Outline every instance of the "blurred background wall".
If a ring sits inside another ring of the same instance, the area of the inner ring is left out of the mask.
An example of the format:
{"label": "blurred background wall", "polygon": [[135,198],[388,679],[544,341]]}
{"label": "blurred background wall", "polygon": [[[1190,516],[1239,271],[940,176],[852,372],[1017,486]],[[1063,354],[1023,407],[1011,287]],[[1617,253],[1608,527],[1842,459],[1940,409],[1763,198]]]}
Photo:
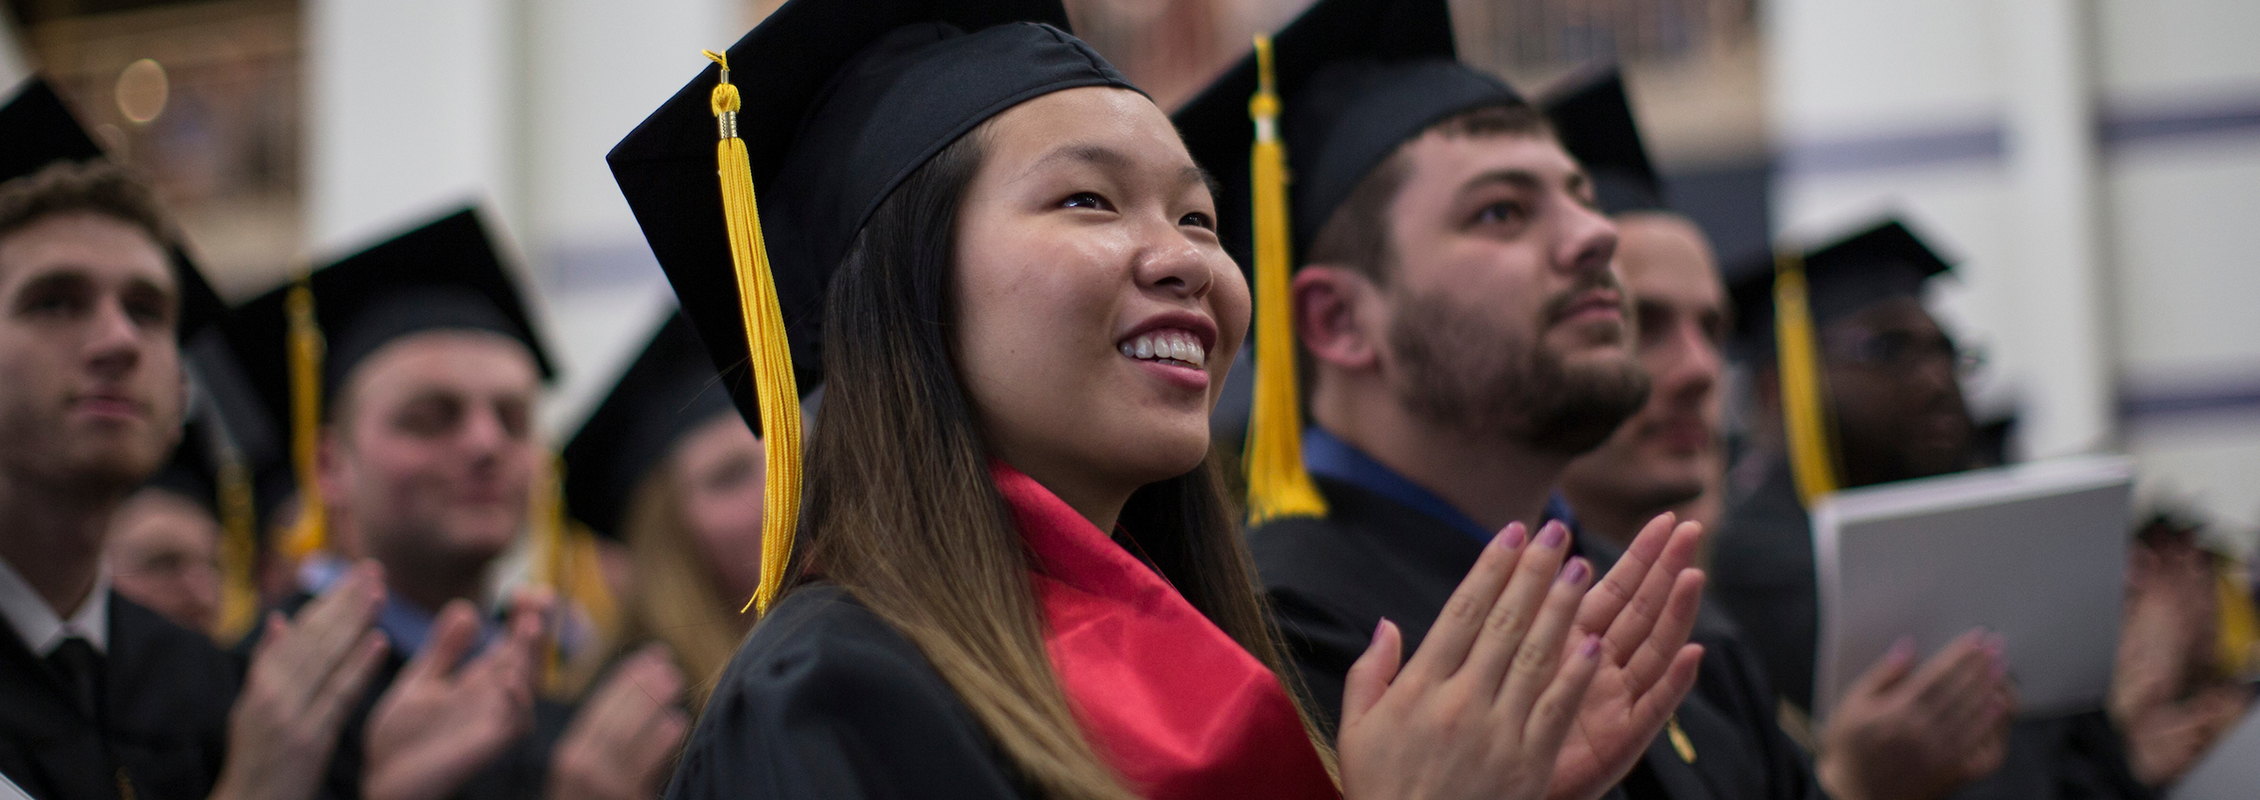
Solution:
{"label": "blurred background wall", "polygon": [[[1971,384],[1981,416],[2015,419],[2020,456],[2123,449],[2141,459],[2150,492],[2194,506],[2241,531],[2260,530],[2260,314],[2246,308],[2260,293],[2260,57],[2260,4],[2236,0],[1454,0],[1463,56],[1533,93],[1582,66],[1620,60],[1675,203],[1705,226],[1730,264],[1762,256],[1771,240],[1821,238],[1886,210],[1903,213],[1962,265],[1934,300],[1958,335],[1990,356]],[[221,290],[239,299],[275,285],[306,264],[463,201],[482,202],[517,243],[525,280],[542,295],[550,336],[565,357],[565,383],[544,416],[551,432],[568,433],[667,303],[665,284],[601,161],[605,151],[704,64],[696,51],[730,44],[779,0],[8,0],[0,29],[0,86],[35,68],[54,78],[115,151],[154,174]],[[1288,22],[1309,0],[1068,0],[1078,31],[1168,107],[1182,101],[1244,50],[1250,34]]]}

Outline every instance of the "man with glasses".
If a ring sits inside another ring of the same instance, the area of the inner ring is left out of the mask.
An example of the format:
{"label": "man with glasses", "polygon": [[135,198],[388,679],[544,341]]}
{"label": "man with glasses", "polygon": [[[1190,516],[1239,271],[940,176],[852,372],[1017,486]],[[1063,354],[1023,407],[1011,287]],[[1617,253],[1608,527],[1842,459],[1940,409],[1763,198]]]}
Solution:
{"label": "man with glasses", "polygon": [[[1951,267],[1898,220],[1888,220],[1802,255],[1823,400],[1846,489],[1946,474],[1979,466],[1975,433],[1960,382],[1978,359],[1960,349],[1921,303],[1928,280]],[[1862,716],[1872,725],[1831,724],[1815,744],[1824,756],[1833,749],[1868,749],[1885,740],[1907,743],[1901,758],[1856,760],[1886,768],[1871,776],[1822,776],[1828,784],[1895,782],[1894,796],[2119,798],[2147,796],[2128,771],[2119,737],[2100,713],[2058,719],[2017,721],[2002,749],[1998,732],[1983,746],[1963,747],[1939,741],[1950,722],[1978,712],[2006,723],[2015,701],[2001,690],[1997,671],[1984,686],[1944,679],[1959,651],[2001,652],[1999,636],[1976,630],[1924,663],[1900,648],[1869,669],[1838,705],[1835,717]],[[1783,699],[1799,713],[1811,708],[1814,687],[1818,599],[1810,523],[1774,430],[1760,430],[1758,458],[1769,459],[1763,485],[1731,506],[1715,540],[1711,591],[1760,654]],[[1741,354],[1754,364],[1760,419],[1780,419],[1781,384],[1774,354],[1774,268],[1751,268],[1734,288]],[[1935,714],[1893,712],[1928,705]],[[1937,769],[1913,768],[1948,755]],[[1935,702],[1942,693],[1963,695],[1950,703]]]}

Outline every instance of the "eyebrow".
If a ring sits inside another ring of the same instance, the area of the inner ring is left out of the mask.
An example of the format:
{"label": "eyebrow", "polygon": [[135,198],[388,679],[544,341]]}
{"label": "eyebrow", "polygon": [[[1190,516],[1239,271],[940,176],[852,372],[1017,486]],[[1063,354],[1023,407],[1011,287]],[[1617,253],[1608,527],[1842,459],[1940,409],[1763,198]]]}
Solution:
{"label": "eyebrow", "polygon": [[[1062,160],[1082,162],[1108,169],[1128,170],[1134,167],[1134,159],[1121,151],[1103,145],[1089,144],[1071,144],[1057,148],[1046,154],[1031,165],[1027,172],[1031,173],[1053,162]],[[1221,184],[1201,166],[1188,164],[1180,168],[1176,180],[1178,186],[1199,185],[1206,187],[1213,196],[1221,192]]]}
{"label": "eyebrow", "polygon": [[1485,186],[1495,184],[1505,184],[1514,188],[1527,191],[1541,191],[1545,182],[1535,173],[1526,169],[1512,168],[1489,170],[1474,176],[1462,184],[1458,193],[1465,194]]}

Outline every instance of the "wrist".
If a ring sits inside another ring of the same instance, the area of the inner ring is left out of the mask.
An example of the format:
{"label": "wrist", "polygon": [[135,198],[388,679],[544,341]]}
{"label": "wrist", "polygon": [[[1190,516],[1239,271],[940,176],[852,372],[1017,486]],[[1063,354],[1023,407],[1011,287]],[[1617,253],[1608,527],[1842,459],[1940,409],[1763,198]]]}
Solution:
{"label": "wrist", "polygon": [[1854,772],[1837,750],[1832,749],[1820,755],[1815,761],[1815,776],[1825,793],[1834,800],[1874,800],[1872,793],[1854,777]]}

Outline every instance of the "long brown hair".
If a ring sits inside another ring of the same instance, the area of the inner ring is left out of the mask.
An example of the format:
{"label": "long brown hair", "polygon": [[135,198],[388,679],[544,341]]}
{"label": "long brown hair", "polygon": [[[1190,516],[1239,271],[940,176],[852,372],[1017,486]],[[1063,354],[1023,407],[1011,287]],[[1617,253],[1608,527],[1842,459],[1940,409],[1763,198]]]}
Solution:
{"label": "long brown hair", "polygon": [[[824,356],[827,386],[809,451],[804,509],[793,571],[798,582],[813,570],[838,584],[912,641],[1032,783],[1051,796],[1124,799],[1132,795],[1086,740],[1050,664],[1029,574],[1033,565],[1008,508],[990,476],[987,451],[954,364],[951,265],[958,203],[985,156],[986,125],[954,142],[907,178],[871,215],[832,280],[825,309]],[[1120,519],[1156,568],[1201,612],[1279,676],[1287,674],[1256,583],[1255,572],[1213,468],[1206,460],[1190,473],[1143,487],[1130,498]],[[1313,742],[1331,765],[1331,749],[1314,733]]]}
{"label": "long brown hair", "polygon": [[743,600],[725,596],[710,564],[701,553],[683,511],[682,488],[664,460],[650,469],[634,489],[624,528],[635,576],[623,646],[632,646],[654,639],[667,644],[684,673],[692,709],[700,708],[749,627],[751,617],[737,613]]}

